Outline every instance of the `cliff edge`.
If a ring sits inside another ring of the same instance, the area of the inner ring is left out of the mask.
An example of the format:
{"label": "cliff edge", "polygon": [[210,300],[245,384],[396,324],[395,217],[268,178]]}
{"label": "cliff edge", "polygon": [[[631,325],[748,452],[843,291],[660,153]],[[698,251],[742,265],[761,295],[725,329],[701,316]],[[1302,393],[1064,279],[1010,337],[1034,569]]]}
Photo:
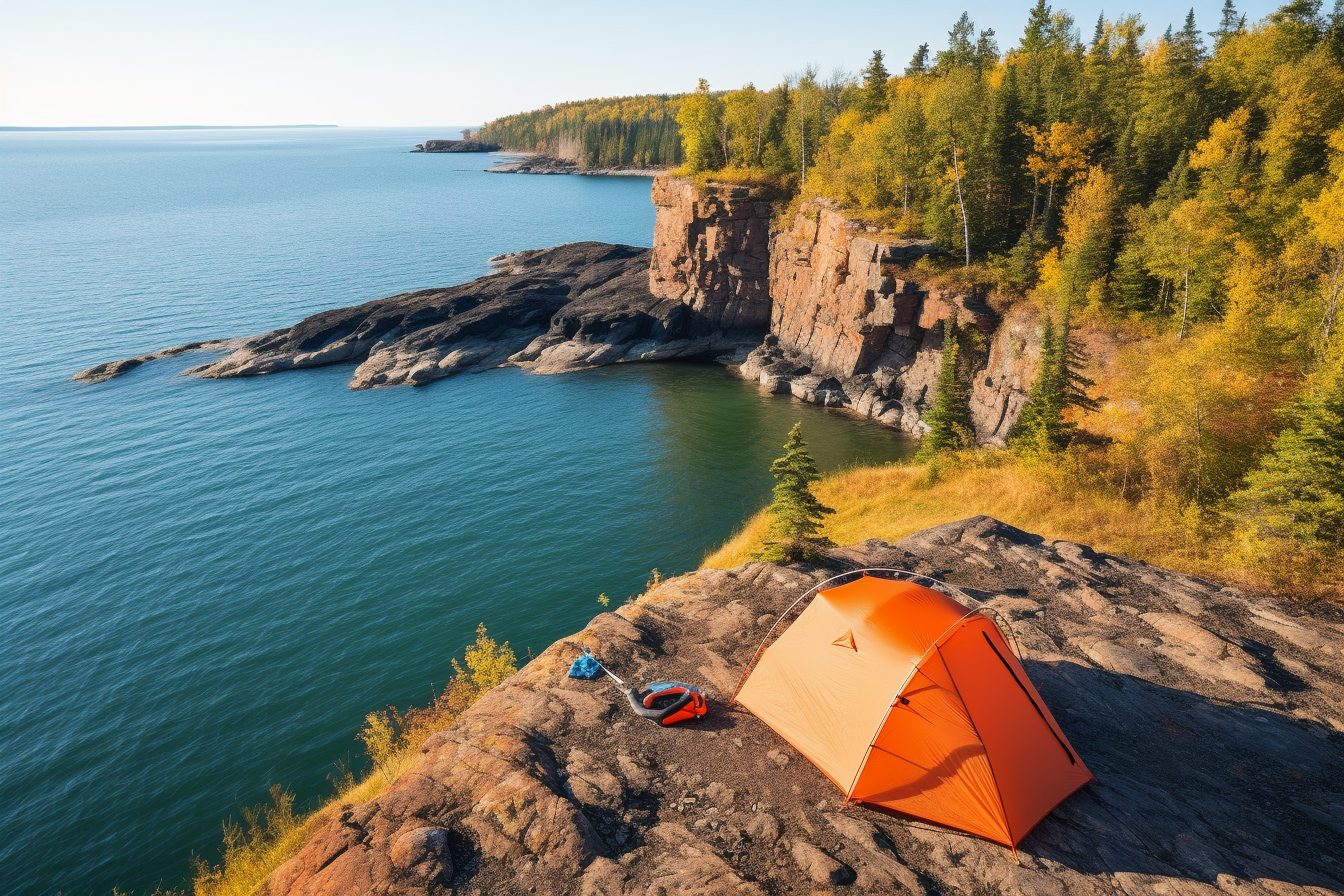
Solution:
{"label": "cliff edge", "polygon": [[696,358],[718,361],[769,392],[848,411],[917,434],[924,429],[923,415],[931,405],[949,322],[978,332],[965,351],[974,372],[970,396],[972,421],[980,443],[1003,445],[1025,402],[1040,354],[1036,313],[1023,304],[1001,313],[991,308],[981,287],[940,285],[915,272],[913,265],[935,251],[929,241],[893,238],[851,219],[830,202],[806,202],[787,220],[777,221],[773,192],[766,186],[719,183],[699,184],[663,173],[651,185],[655,216],[653,249],[584,242],[494,258],[497,272],[457,286],[412,292],[316,314],[286,328],[243,339],[196,343],[92,367],[74,376],[80,382],[101,382],[161,357],[197,350],[227,350],[229,355],[186,371],[202,377],[248,376],[339,363],[356,363],[351,388],[427,383],[456,373],[512,364],[547,374],[622,362]]}
{"label": "cliff edge", "polygon": [[[419,762],[376,800],[342,807],[266,884],[270,896],[341,894],[553,893],[557,894],[1010,893],[1317,894],[1344,890],[1344,864],[1336,847],[1344,828],[1344,615],[1334,608],[1297,607],[1065,542],[1050,542],[984,516],[927,530],[893,545],[875,541],[832,551],[824,568],[759,564],[681,576],[556,643],[425,744]],[[778,614],[811,585],[835,572],[862,566],[895,566],[937,576],[1009,618],[1027,671],[1098,780],[1059,806],[1022,844],[1019,864],[1005,848],[937,827],[853,806],[806,760],[751,715],[722,705],[750,656]],[[677,678],[705,684],[712,698],[712,714],[700,723],[667,730],[631,716],[608,683],[568,680],[567,663],[586,645],[629,679]]]}
{"label": "cliff edge", "polygon": [[1024,403],[1039,354],[1035,313],[1023,306],[1001,315],[987,305],[984,287],[943,285],[927,282],[913,270],[917,262],[936,253],[932,241],[894,237],[850,218],[836,204],[821,200],[806,201],[791,216],[777,221],[769,188],[727,183],[698,184],[666,173],[655,179],[652,190],[656,219],[649,288],[653,295],[688,303],[708,324],[760,330],[766,337],[734,371],[771,392],[849,411],[910,432],[922,432],[924,411],[931,405],[947,326],[955,317],[960,327],[977,329],[983,338],[970,346],[969,358],[976,372],[971,389],[972,421],[980,442],[1003,444]]}

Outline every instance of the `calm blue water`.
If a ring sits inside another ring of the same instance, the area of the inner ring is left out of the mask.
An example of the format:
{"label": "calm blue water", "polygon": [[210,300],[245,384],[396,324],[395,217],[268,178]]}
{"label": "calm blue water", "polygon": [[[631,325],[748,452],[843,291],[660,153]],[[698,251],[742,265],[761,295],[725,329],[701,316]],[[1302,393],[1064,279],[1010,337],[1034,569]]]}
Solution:
{"label": "calm blue water", "polygon": [[580,626],[597,611],[596,594],[636,593],[652,567],[683,572],[768,498],[767,466],[793,420],[802,418],[823,467],[899,457],[907,446],[893,434],[815,409],[768,397],[710,367],[650,366],[544,378],[509,370],[459,377],[419,390],[348,391],[348,367],[230,382],[178,377],[191,358],[158,363],[101,386],[72,385],[69,374],[97,362],[195,339],[262,332],[323,308],[479,276],[496,253],[586,238],[648,245],[653,217],[646,179],[484,175],[482,156],[408,155],[404,149],[440,131],[337,130],[0,134],[0,878],[0,893],[78,894],[183,882],[191,852],[215,856],[220,820],[282,781],[309,805],[326,792],[335,762],[357,756],[353,734],[367,710],[427,700],[480,620],[525,654]]}

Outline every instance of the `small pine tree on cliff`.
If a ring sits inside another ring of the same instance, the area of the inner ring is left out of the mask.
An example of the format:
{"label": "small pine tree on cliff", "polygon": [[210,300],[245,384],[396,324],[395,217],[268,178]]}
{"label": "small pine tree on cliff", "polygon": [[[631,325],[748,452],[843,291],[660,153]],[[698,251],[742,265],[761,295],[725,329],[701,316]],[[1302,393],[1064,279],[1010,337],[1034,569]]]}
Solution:
{"label": "small pine tree on cliff", "polygon": [[775,480],[772,503],[768,509],[771,536],[758,556],[770,562],[782,563],[816,559],[822,547],[831,543],[818,535],[825,515],[835,512],[819,502],[810,488],[821,476],[803,441],[801,421],[792,427],[784,447],[786,452],[771,464],[770,471]]}
{"label": "small pine tree on cliff", "polygon": [[1086,358],[1071,338],[1070,311],[1065,307],[1061,326],[1056,328],[1052,315],[1047,314],[1042,325],[1041,350],[1037,376],[1031,388],[1018,420],[1011,432],[1009,440],[1013,446],[1030,452],[1051,453],[1066,447],[1072,439],[1075,426],[1063,416],[1070,407],[1093,408],[1095,403],[1086,390],[1093,383],[1080,373]]}
{"label": "small pine tree on cliff", "polygon": [[944,344],[933,404],[924,417],[928,429],[924,435],[917,459],[930,460],[945,452],[971,447],[974,443],[973,430],[970,418],[970,388],[961,360],[960,336],[956,319],[952,318],[945,325]]}
{"label": "small pine tree on cliff", "polygon": [[1053,317],[1047,313],[1042,324],[1040,353],[1037,374],[1018,419],[1011,431],[1009,441],[1013,446],[1030,451],[1053,451],[1067,443],[1070,431],[1063,419],[1064,402],[1063,355]]}

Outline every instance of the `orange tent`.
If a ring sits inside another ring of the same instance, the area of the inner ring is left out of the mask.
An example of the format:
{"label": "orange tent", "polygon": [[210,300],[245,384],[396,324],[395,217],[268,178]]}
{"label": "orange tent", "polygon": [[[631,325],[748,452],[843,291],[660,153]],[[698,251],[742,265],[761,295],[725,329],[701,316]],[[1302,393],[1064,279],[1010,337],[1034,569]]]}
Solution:
{"label": "orange tent", "polygon": [[1037,823],[1092,776],[1055,721],[993,621],[938,592],[913,583],[865,575],[819,593],[784,632],[763,650],[734,698],[796,748],[844,791],[847,800],[879,806],[977,835],[1014,848]]}

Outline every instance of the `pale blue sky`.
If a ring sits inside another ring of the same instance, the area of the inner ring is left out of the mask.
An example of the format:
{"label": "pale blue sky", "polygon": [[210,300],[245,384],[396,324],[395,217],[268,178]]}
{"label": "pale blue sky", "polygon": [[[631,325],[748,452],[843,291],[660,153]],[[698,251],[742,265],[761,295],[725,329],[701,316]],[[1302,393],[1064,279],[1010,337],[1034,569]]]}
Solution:
{"label": "pale blue sky", "polygon": [[[0,126],[329,123],[348,125],[468,124],[565,99],[691,89],[701,76],[717,88],[769,84],[811,62],[827,73],[838,66],[856,71],[875,47],[886,51],[895,71],[922,41],[941,47],[949,27],[964,7],[981,27],[994,27],[1005,49],[1019,37],[1030,0],[1009,2],[728,2],[624,3],[573,0],[458,3],[451,0],[388,0],[362,3],[324,0],[0,0]],[[1141,13],[1154,36],[1183,18],[1188,3],[1129,0],[1122,6],[1093,1],[1055,4],[1073,13],[1086,37],[1098,14]],[[1193,4],[1202,30],[1214,28],[1222,0],[1199,0]],[[1279,5],[1262,0],[1238,3],[1253,21]]]}

